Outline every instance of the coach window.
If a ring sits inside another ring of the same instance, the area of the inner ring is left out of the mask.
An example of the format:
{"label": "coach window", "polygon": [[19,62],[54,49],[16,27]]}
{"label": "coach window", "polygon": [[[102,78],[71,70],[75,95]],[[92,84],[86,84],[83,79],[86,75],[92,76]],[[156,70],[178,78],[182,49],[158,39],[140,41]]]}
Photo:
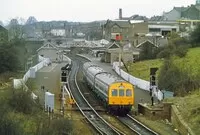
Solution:
{"label": "coach window", "polygon": [[119,96],[124,96],[124,89],[119,89]]}
{"label": "coach window", "polygon": [[118,94],[117,95],[117,91],[118,90],[114,89],[112,91],[112,96],[117,96]]}
{"label": "coach window", "polygon": [[126,92],[126,96],[132,96],[132,91],[129,89],[127,89]]}

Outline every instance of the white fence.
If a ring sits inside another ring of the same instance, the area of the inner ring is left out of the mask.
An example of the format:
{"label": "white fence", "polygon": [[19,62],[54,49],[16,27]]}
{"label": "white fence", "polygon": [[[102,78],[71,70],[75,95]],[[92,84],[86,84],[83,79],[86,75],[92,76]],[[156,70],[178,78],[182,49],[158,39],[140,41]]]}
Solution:
{"label": "white fence", "polygon": [[[149,91],[150,87],[150,82],[148,81],[143,80],[135,77],[127,73],[121,69],[119,67],[119,62],[114,62],[113,64],[113,68],[117,74],[121,76],[122,78],[136,86],[143,90]],[[153,89],[153,94],[160,100],[164,99],[163,98],[163,94],[160,90],[156,89]]]}
{"label": "white fence", "polygon": [[26,85],[25,84],[29,78],[35,78],[35,73],[39,70],[45,66],[46,66],[50,63],[51,63],[50,59],[49,58],[45,58],[41,56],[39,56],[39,62],[41,63],[39,63],[33,67],[30,68],[23,77],[22,79],[14,79],[13,81],[13,85],[15,89],[17,89],[21,87],[22,85]]}
{"label": "white fence", "polygon": [[[145,80],[143,80],[139,78],[137,78],[127,73],[121,69],[119,67],[119,62],[113,62],[113,70],[124,79],[134,85],[143,90],[150,91],[150,82]],[[153,91],[153,95],[157,97],[160,100],[164,99],[163,98],[163,94],[158,88],[157,90],[154,86]],[[89,58],[86,56],[78,54],[78,56],[83,57],[89,60],[90,61],[92,61],[92,58]],[[123,63],[120,64],[123,65]]]}

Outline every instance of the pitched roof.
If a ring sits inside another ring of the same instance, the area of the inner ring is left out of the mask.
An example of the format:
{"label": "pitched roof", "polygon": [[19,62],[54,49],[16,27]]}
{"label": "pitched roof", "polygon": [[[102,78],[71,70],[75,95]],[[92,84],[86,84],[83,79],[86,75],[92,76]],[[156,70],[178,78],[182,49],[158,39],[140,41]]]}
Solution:
{"label": "pitched roof", "polygon": [[44,48],[44,49],[48,49],[52,48],[58,51],[58,48],[50,42],[45,43],[42,47],[40,47],[37,51],[37,52]]}
{"label": "pitched roof", "polygon": [[130,27],[130,23],[127,19],[127,21],[113,21],[112,20],[113,24],[112,26],[116,24],[117,25],[120,27]]}
{"label": "pitched roof", "polygon": [[140,48],[143,44],[147,43],[151,43],[149,44],[156,46],[154,47],[159,47],[157,46],[152,42],[149,40],[147,40],[137,45],[136,48]]}
{"label": "pitched roof", "polygon": [[164,21],[165,20],[164,16],[154,16],[150,18],[149,21]]}
{"label": "pitched roof", "polygon": [[109,46],[107,49],[113,49],[120,48],[120,46],[115,42],[114,42],[110,45]]}
{"label": "pitched roof", "polygon": [[144,20],[145,21],[149,19],[145,16],[141,16],[136,14],[137,15],[133,15],[128,19],[133,20]]}

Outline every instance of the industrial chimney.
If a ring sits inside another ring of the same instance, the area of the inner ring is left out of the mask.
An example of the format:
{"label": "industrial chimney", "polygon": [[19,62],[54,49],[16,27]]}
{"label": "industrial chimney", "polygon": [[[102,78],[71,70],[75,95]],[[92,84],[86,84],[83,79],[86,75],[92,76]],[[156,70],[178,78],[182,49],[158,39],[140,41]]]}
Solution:
{"label": "industrial chimney", "polygon": [[122,9],[120,7],[119,12],[119,18],[121,21],[122,17]]}

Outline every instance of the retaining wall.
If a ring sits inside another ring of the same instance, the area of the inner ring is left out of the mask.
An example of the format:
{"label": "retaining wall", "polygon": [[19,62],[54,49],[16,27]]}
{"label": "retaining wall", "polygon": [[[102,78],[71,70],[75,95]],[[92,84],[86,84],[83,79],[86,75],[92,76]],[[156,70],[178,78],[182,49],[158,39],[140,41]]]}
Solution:
{"label": "retaining wall", "polygon": [[146,116],[152,120],[163,119],[165,120],[166,119],[170,120],[171,118],[171,104],[173,103],[165,103],[158,105],[156,105],[152,107],[153,106],[148,106],[144,104],[139,103],[138,106],[138,113],[140,113]]}
{"label": "retaining wall", "polygon": [[177,128],[179,130],[180,134],[185,135],[195,135],[188,125],[187,124],[183,119],[182,116],[181,116],[179,111],[175,105],[172,105],[171,108],[172,108],[171,111],[171,119],[172,123],[176,129]]}

